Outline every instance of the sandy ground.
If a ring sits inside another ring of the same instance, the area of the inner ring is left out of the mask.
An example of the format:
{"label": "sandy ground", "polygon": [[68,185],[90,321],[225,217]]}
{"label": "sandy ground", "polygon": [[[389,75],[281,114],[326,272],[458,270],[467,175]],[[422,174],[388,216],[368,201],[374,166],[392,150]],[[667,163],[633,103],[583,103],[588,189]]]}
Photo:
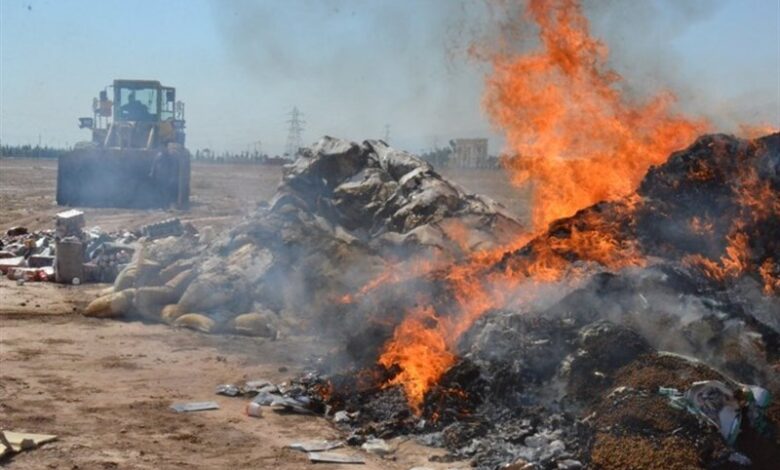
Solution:
{"label": "sandy ground", "polygon": [[[198,228],[209,226],[220,228],[229,227],[235,220],[248,212],[259,202],[268,200],[274,193],[280,181],[282,168],[278,166],[232,164],[208,164],[195,162],[192,167],[191,196],[191,209],[186,212],[171,210],[141,210],[84,208],[88,226],[98,226],[105,230],[130,229],[172,217],[179,217],[182,221],[191,222]],[[0,228],[5,229],[11,226],[22,225],[31,230],[52,228],[54,215],[63,209],[55,204],[56,160],[46,160],[5,158],[0,160]],[[457,182],[469,191],[487,195],[505,205],[509,211],[521,219],[526,220],[527,192],[512,188],[503,172],[494,170],[467,170],[445,169],[441,173]]]}
{"label": "sandy ground", "polygon": [[[304,453],[285,448],[289,443],[310,439],[339,439],[339,433],[324,418],[278,414],[266,409],[262,418],[244,416],[245,399],[214,395],[216,384],[263,378],[280,382],[297,372],[296,345],[311,339],[286,339],[282,343],[239,337],[205,335],[161,325],[88,319],[80,316],[6,316],[0,317],[2,366],[0,373],[0,420],[3,428],[59,435],[59,440],[16,456],[6,465],[10,469],[109,469],[312,468]],[[383,460],[352,448],[339,451],[364,456],[367,469],[405,469],[428,464],[428,456],[438,452],[409,441],[397,442],[396,460]],[[221,409],[180,415],[168,409],[172,402],[217,401]],[[336,469],[344,466],[327,464],[323,467]]]}
{"label": "sandy ground", "polygon": [[[276,414],[267,410],[261,419],[244,416],[245,399],[216,396],[213,389],[220,383],[262,378],[280,382],[299,373],[306,349],[315,338],[286,338],[278,341],[230,336],[211,336],[160,325],[83,318],[79,313],[104,285],[63,286],[49,283],[28,283],[21,286],[4,278],[0,279],[0,428],[58,435],[58,440],[4,462],[8,469],[107,469],[314,468],[302,453],[285,448],[286,444],[307,439],[339,438],[338,432],[325,418]],[[278,184],[281,168],[252,165],[193,165],[192,210],[185,212],[155,210],[85,209],[88,227],[97,225],[106,230],[127,229],[175,216],[198,227],[227,228],[260,201],[269,199]],[[5,159],[0,160],[0,229],[22,224],[32,230],[52,227],[53,214],[61,210],[54,203],[56,161]],[[343,452],[358,453],[367,460],[363,467],[319,464],[315,468],[408,469],[419,465],[434,468],[459,468],[467,465],[429,463],[429,457],[442,452],[408,440],[392,442],[398,448],[391,460],[375,457],[350,448]],[[510,189],[503,174],[493,171],[449,171],[442,172],[472,191],[480,191],[499,200],[520,217],[525,217],[525,196]],[[178,415],[167,408],[172,402],[217,400],[220,410]]]}
{"label": "sandy ground", "polygon": [[[191,191],[191,209],[186,212],[171,210],[141,210],[84,208],[88,226],[98,226],[105,230],[130,229],[172,217],[177,217],[201,227],[210,225],[219,228],[228,226],[238,217],[250,210],[257,202],[266,200],[273,195],[280,180],[281,166],[199,164],[195,163],[192,170]],[[0,229],[19,224],[31,230],[53,228],[53,216],[63,209],[54,202],[56,186],[56,160],[15,159],[0,159]]]}

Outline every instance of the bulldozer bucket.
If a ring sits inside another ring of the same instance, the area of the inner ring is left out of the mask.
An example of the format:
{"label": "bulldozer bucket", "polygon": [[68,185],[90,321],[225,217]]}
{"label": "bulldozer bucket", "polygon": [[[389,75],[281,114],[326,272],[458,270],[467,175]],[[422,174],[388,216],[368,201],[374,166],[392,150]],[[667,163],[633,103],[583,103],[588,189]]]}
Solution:
{"label": "bulldozer bucket", "polygon": [[59,159],[57,179],[57,201],[58,205],[97,207],[144,208],[166,208],[172,206],[187,209],[189,201],[190,162],[189,152],[182,148],[164,152],[157,150],[86,147],[78,148]]}

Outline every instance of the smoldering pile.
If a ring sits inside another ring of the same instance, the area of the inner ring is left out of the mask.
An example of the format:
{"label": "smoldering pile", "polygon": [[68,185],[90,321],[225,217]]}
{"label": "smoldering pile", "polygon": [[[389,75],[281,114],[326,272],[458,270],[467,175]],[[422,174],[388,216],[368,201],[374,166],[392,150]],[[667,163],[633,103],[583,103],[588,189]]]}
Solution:
{"label": "smoldering pile", "polygon": [[[429,164],[405,152],[394,150],[381,141],[358,143],[325,137],[285,168],[283,180],[275,196],[227,233],[216,235],[207,230],[200,234],[163,238],[142,244],[133,262],[117,278],[111,292],[96,300],[86,311],[90,316],[137,317],[155,321],[164,321],[209,332],[231,332],[275,337],[277,330],[292,326],[299,330],[314,326],[341,329],[345,324],[346,309],[339,308],[339,296],[359,289],[365,282],[382,272],[390,260],[446,256],[455,259],[471,250],[495,247],[506,243],[523,228],[502,206],[487,198],[469,193],[438,175]],[[323,310],[333,313],[323,325]]]}

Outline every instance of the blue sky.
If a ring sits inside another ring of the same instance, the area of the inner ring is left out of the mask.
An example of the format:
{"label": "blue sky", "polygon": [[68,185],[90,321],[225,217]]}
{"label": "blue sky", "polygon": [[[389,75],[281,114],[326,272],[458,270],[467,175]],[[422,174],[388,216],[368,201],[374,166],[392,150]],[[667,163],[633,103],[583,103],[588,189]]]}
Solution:
{"label": "blue sky", "polygon": [[[493,133],[480,107],[484,65],[467,58],[464,49],[472,38],[492,31],[487,7],[478,0],[306,0],[248,1],[170,0],[166,1],[0,0],[0,137],[4,143],[36,143],[65,145],[89,138],[87,132],[77,129],[77,117],[90,115],[91,98],[115,78],[153,78],[178,88],[178,97],[187,103],[188,147],[245,150],[259,139],[268,153],[282,152],[286,136],[286,115],[293,106],[301,107],[307,121],[304,141],[309,143],[325,133],[359,140],[380,137],[389,123],[392,143],[415,152],[455,137],[491,136],[491,152],[500,151],[500,135]],[[613,51],[614,66],[640,95],[665,86],[677,91],[683,109],[710,117],[721,130],[732,130],[737,122],[769,122],[780,125],[780,0],[602,0],[585,2],[595,35],[603,38]]]}

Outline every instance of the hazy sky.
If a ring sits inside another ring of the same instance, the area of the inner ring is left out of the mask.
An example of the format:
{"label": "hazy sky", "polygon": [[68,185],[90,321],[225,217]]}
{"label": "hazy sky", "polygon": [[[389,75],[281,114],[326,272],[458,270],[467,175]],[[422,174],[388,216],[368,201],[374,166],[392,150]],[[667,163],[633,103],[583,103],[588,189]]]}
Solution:
{"label": "hazy sky", "polygon": [[[491,136],[491,153],[500,151],[500,138],[492,133],[480,106],[484,65],[468,58],[463,49],[473,40],[491,32],[490,9],[478,0],[406,0],[236,1],[178,0],[154,1],[0,0],[0,137],[3,143],[37,143],[40,134],[43,144],[59,146],[89,139],[88,132],[77,129],[77,117],[91,115],[91,99],[115,78],[157,79],[178,89],[178,98],[186,102],[188,147],[241,151],[261,140],[266,153],[282,152],[287,133],[286,115],[295,104],[305,113],[305,144],[327,134],[359,140],[383,136],[388,123],[393,144],[416,152],[455,137]],[[770,122],[780,127],[780,0],[601,0],[585,2],[595,35],[603,38],[614,52],[614,65],[639,92],[665,86],[676,90],[685,109],[707,115],[726,131],[736,122]]]}

